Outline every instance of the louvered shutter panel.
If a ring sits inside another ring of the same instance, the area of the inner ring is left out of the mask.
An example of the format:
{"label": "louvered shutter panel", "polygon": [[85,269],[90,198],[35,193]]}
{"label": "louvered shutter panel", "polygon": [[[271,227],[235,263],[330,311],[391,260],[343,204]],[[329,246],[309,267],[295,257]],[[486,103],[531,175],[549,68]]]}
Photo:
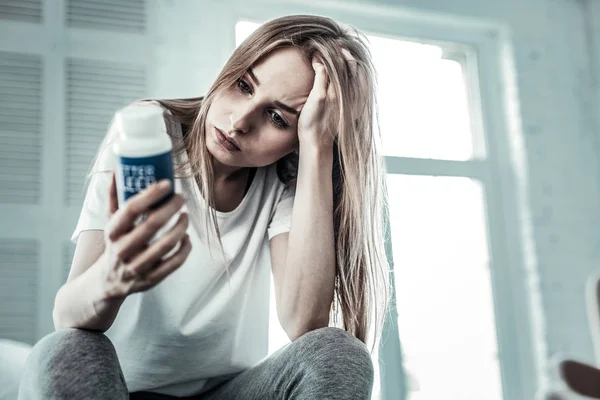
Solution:
{"label": "louvered shutter panel", "polygon": [[41,105],[42,87],[41,80],[42,68],[41,57],[32,55],[7,52],[0,52],[0,203],[29,204],[38,204],[40,196],[41,117]]}
{"label": "louvered shutter panel", "polygon": [[89,171],[100,144],[106,133],[115,111],[135,100],[144,98],[146,91],[146,80],[144,67],[135,65],[79,59],[70,59],[67,64],[67,110],[66,139],[67,145],[66,196],[68,205],[80,205],[83,200],[85,177]]}
{"label": "louvered shutter panel", "polygon": [[37,280],[39,260],[38,253],[38,241],[31,239],[0,239],[0,287],[0,337],[13,340],[22,341],[32,344],[35,342],[37,297],[38,287]]}
{"label": "louvered shutter panel", "polygon": [[72,27],[134,33],[144,33],[146,29],[146,9],[145,0],[67,0],[66,5],[67,21],[68,25]]}
{"label": "louvered shutter panel", "polygon": [[42,19],[42,0],[2,0],[0,3],[0,19],[13,20],[13,21],[33,23],[41,23]]}

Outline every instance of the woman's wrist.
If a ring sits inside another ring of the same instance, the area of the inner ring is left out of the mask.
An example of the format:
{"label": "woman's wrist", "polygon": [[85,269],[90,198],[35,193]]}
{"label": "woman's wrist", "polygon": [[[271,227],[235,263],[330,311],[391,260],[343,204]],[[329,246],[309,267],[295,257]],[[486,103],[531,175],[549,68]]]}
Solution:
{"label": "woman's wrist", "polygon": [[316,157],[320,159],[328,160],[333,158],[333,139],[331,142],[323,140],[318,142],[316,141],[308,140],[302,141],[301,139],[299,146],[299,152],[302,157]]}

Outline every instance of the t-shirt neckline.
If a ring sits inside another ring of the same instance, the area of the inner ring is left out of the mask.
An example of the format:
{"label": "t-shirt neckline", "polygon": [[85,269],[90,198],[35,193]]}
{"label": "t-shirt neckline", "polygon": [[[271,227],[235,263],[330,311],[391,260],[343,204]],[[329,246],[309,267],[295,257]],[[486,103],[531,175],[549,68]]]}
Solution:
{"label": "t-shirt neckline", "polygon": [[[243,209],[251,196],[252,196],[264,173],[264,168],[259,167],[254,175],[253,179],[249,188],[236,208],[230,211],[225,212],[214,209],[215,213],[218,218],[229,218],[238,213],[242,209]],[[194,176],[190,177],[192,178],[187,178],[192,180],[192,184],[198,198],[202,201],[204,206],[208,208],[209,207],[204,197],[201,192],[197,182]],[[185,150],[186,159],[188,159],[187,150]]]}

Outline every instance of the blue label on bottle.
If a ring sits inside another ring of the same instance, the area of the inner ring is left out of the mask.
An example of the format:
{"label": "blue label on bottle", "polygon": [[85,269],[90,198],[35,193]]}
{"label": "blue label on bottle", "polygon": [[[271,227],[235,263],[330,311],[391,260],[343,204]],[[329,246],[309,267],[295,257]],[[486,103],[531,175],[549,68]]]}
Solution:
{"label": "blue label on bottle", "polygon": [[122,180],[123,198],[125,202],[131,197],[156,182],[166,179],[171,180],[171,192],[157,203],[150,208],[155,209],[171,198],[174,192],[173,165],[170,151],[159,155],[148,157],[138,157],[134,158],[126,157],[120,157],[121,175]]}

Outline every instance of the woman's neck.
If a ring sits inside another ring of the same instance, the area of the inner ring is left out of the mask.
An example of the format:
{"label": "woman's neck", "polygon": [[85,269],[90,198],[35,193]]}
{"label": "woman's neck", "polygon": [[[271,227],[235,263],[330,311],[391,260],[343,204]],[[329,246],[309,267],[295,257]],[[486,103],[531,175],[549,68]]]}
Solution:
{"label": "woman's neck", "polygon": [[248,175],[250,168],[233,167],[223,164],[211,157],[212,159],[213,174],[215,183],[224,183],[233,182],[246,179]]}
{"label": "woman's neck", "polygon": [[250,188],[256,172],[256,168],[241,168],[226,170],[216,168],[213,163],[214,182],[213,186],[214,194],[215,207],[217,211],[225,212],[229,212],[237,208]]}

